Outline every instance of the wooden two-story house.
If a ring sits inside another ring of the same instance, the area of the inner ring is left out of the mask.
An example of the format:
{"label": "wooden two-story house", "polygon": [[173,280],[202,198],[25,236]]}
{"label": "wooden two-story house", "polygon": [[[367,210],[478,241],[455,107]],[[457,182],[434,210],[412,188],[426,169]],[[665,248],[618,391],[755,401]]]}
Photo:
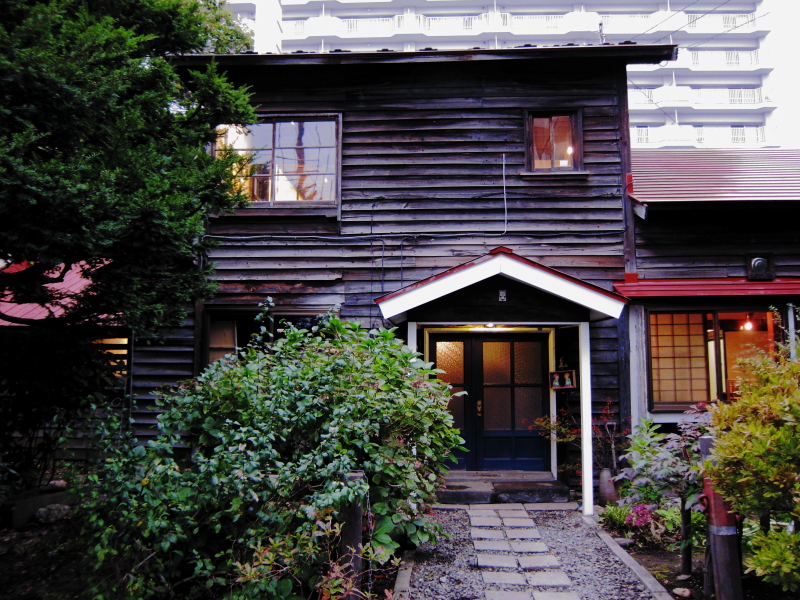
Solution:
{"label": "wooden two-story house", "polygon": [[[630,422],[627,299],[613,288],[635,269],[633,213],[626,189],[630,163],[626,65],[674,59],[675,46],[609,45],[484,50],[267,55],[193,56],[174,59],[187,70],[214,61],[234,83],[249,85],[261,120],[246,129],[221,125],[219,145],[252,154],[256,172],[245,182],[253,203],[235,214],[214,218],[207,234],[219,243],[207,258],[215,264],[219,289],[215,297],[199,306],[186,328],[168,333],[166,345],[136,348],[133,361],[133,388],[145,405],[151,388],[195,375],[206,363],[247,342],[259,301],[273,297],[278,320],[304,318],[332,310],[367,327],[389,325],[447,374],[442,377],[467,394],[454,399],[450,407],[470,451],[460,458],[462,467],[472,470],[513,469],[555,471],[557,458],[552,440],[529,427],[532,419],[552,414],[560,403],[580,413],[588,437],[591,413],[608,405],[622,423]],[[583,463],[591,464],[591,443],[583,443]],[[140,427],[146,430],[148,414],[139,412]],[[558,371],[557,385],[548,374]]]}

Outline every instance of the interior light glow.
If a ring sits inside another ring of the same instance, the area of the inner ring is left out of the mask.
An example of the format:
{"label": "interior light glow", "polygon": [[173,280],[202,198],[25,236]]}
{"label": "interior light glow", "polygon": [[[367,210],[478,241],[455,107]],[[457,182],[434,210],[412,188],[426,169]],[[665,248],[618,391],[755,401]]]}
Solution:
{"label": "interior light glow", "polygon": [[568,146],[567,151],[568,154],[571,155],[573,154],[574,150],[572,146]]}

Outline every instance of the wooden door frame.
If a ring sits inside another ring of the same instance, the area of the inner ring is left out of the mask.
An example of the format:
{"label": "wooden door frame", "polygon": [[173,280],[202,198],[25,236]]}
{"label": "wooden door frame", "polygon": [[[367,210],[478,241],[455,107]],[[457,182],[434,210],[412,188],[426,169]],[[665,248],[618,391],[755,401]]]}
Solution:
{"label": "wooden door frame", "polygon": [[[586,321],[576,322],[554,322],[523,322],[511,323],[495,322],[496,326],[508,325],[523,328],[535,328],[546,329],[567,326],[577,326],[579,330],[579,345],[580,361],[578,375],[580,387],[581,449],[582,461],[582,494],[583,514],[587,516],[593,515],[594,500],[593,477],[592,421],[591,408],[592,399],[591,382],[590,323]],[[406,321],[407,344],[412,351],[417,351],[418,329],[422,326],[427,333],[431,328],[469,328],[476,332],[482,329],[473,323],[459,322],[424,322]],[[551,466],[553,477],[557,474],[555,449],[551,453]],[[551,412],[555,411],[555,394],[551,392]],[[554,342],[552,346],[551,365],[554,365]]]}
{"label": "wooden door frame", "polygon": [[[417,328],[424,328],[424,361],[429,362],[434,362],[431,356],[431,347],[430,338],[431,334],[445,334],[477,336],[483,334],[491,335],[506,334],[547,335],[547,364],[549,370],[555,370],[555,336],[556,328],[552,323],[546,324],[538,324],[518,323],[510,324],[496,323],[494,328],[477,327],[473,324],[459,323],[425,323],[409,322],[409,333],[414,330],[413,340],[407,339],[408,346],[413,350],[417,350]],[[551,438],[550,445],[550,471],[554,479],[557,478],[557,459],[555,438]],[[556,411],[556,393],[548,388],[547,396],[550,416],[554,415]]]}

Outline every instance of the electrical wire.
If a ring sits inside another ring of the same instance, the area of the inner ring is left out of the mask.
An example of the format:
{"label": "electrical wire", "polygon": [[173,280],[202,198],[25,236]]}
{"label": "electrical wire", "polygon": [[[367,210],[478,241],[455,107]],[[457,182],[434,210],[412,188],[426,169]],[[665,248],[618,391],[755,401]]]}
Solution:
{"label": "electrical wire", "polygon": [[718,9],[732,1],[733,0],[726,0],[714,8],[707,12],[699,15],[694,21],[687,20],[687,23],[677,29],[653,42],[651,43],[656,44],[661,41],[670,37],[675,33],[682,30],[686,27],[691,23],[695,23],[704,17],[709,15]]}
{"label": "electrical wire", "polygon": [[716,35],[686,47],[686,49],[694,48],[713,40],[721,36],[734,30],[744,26],[744,25],[752,23],[758,19],[766,16],[772,13],[768,12],[757,16],[755,16],[750,20],[735,26],[727,30]]}
{"label": "electrical wire", "polygon": [[[665,19],[656,24],[652,26],[648,29],[640,34],[631,38],[630,37],[630,42],[646,34],[660,25],[678,15],[680,11],[675,11],[671,12],[673,13]],[[681,11],[686,11],[687,9],[701,1],[702,0],[695,0],[692,3],[684,7]]]}

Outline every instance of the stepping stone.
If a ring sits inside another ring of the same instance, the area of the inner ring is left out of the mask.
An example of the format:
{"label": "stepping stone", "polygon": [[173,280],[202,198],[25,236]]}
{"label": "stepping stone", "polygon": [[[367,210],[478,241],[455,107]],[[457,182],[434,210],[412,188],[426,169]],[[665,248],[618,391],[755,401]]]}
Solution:
{"label": "stepping stone", "polygon": [[501,527],[503,524],[499,517],[470,517],[470,523],[472,527]]}
{"label": "stepping stone", "polygon": [[[492,540],[474,540],[473,544],[476,551],[511,551],[512,549],[508,541]],[[544,550],[546,553],[547,549]]]}
{"label": "stepping stone", "polygon": [[513,518],[503,517],[502,522],[503,526],[513,528],[535,528],[535,522],[530,518]]}
{"label": "stepping stone", "polygon": [[491,510],[475,509],[471,509],[467,511],[468,517],[497,517],[497,511]]}
{"label": "stepping stone", "polygon": [[510,585],[528,585],[524,575],[520,573],[483,571],[482,573],[483,580],[485,584]]}
{"label": "stepping stone", "polygon": [[521,568],[524,570],[531,570],[551,568],[556,568],[561,566],[558,560],[555,556],[548,554],[533,556],[520,556],[518,560]]}
{"label": "stepping stone", "polygon": [[480,539],[505,539],[504,531],[500,530],[490,529],[473,528],[471,531],[471,536],[473,540]]}
{"label": "stepping stone", "polygon": [[512,541],[510,544],[511,550],[518,553],[545,553],[550,551],[546,544],[542,542],[520,541]]}
{"label": "stepping stone", "polygon": [[491,510],[517,510],[521,511],[525,509],[522,503],[494,503],[492,504],[474,504],[470,505],[470,509]]}
{"label": "stepping stone", "polygon": [[563,592],[541,591],[533,591],[533,600],[581,600],[581,598],[578,594],[571,592]]}
{"label": "stepping stone", "polygon": [[541,535],[537,529],[513,529],[506,532],[508,539],[541,539]]}
{"label": "stepping stone", "polygon": [[516,557],[512,555],[506,555],[479,553],[477,556],[477,566],[483,568],[494,568],[517,569],[518,565]]}
{"label": "stepping stone", "polygon": [[548,511],[552,510],[567,511],[576,511],[579,505],[575,502],[566,502],[564,503],[525,503],[524,508],[529,511]]}
{"label": "stepping stone", "polygon": [[485,592],[485,600],[531,600],[531,596],[529,592],[513,591],[504,591],[490,590]]}
{"label": "stepping stone", "polygon": [[530,518],[528,514],[525,510],[496,510],[497,514],[501,517],[520,518]]}
{"label": "stepping stone", "polygon": [[527,575],[527,581],[529,585],[540,587],[567,587],[571,585],[571,581],[565,572],[561,571],[544,571],[542,572],[531,573]]}

